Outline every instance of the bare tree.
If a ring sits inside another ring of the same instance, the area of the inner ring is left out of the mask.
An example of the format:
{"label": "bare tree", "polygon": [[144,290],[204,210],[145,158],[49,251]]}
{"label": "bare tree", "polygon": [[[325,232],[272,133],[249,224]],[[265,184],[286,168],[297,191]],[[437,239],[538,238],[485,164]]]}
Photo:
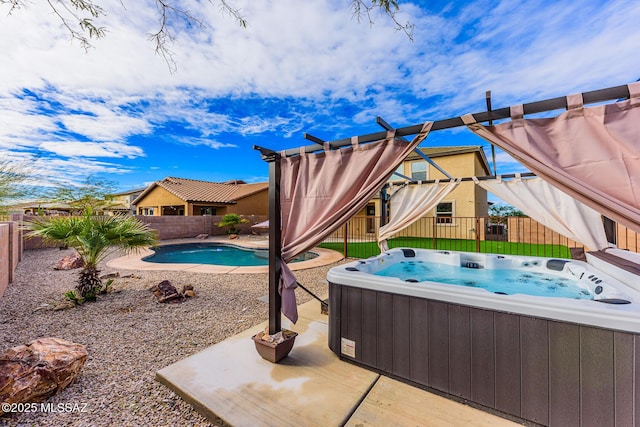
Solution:
{"label": "bare tree", "polygon": [[29,184],[29,178],[33,172],[31,168],[24,163],[5,160],[0,160],[0,214],[6,213],[8,207],[20,200],[36,194],[36,188]]}
{"label": "bare tree", "polygon": [[[106,16],[106,10],[100,6],[100,0],[46,0],[54,15],[61,21],[62,25],[69,33],[72,39],[78,40],[82,48],[86,50],[92,47],[91,41],[105,37],[108,29],[98,23],[102,17]],[[203,28],[207,28],[207,23],[188,10],[176,5],[179,1],[173,0],[154,0],[158,13],[158,28],[150,32],[149,39],[155,44],[155,52],[165,60],[171,72],[175,72],[177,68],[170,46],[174,40],[171,23],[175,21],[184,20],[190,24]],[[402,31],[412,40],[414,25],[409,22],[402,24],[398,19],[399,6],[397,0],[351,0],[351,9],[355,18],[360,22],[366,18],[370,24],[374,24],[372,13],[377,10],[388,16],[394,23],[397,30]],[[240,10],[231,5],[227,0],[208,0],[210,4],[219,6],[221,14],[230,16],[243,28],[247,28],[248,22],[242,14]],[[0,0],[0,6],[5,5],[9,7],[8,13],[12,14],[16,10],[28,7],[29,0]],[[120,5],[125,8],[123,0]]]}
{"label": "bare tree", "polygon": [[93,176],[88,176],[83,183],[78,185],[64,184],[59,184],[50,195],[49,198],[58,202],[65,202],[72,206],[76,211],[76,213],[97,214],[104,209],[113,205],[111,194],[115,193],[117,186],[117,182]]}

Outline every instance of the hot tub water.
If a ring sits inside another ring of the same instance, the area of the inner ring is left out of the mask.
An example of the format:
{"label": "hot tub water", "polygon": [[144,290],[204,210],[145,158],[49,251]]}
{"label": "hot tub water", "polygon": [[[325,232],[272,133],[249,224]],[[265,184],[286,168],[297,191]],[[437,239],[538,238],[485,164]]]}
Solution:
{"label": "hot tub water", "polygon": [[592,293],[577,285],[576,281],[567,278],[536,271],[509,269],[489,269],[479,268],[478,263],[470,263],[472,267],[456,266],[418,260],[416,261],[400,261],[373,274],[380,276],[393,277],[409,282],[417,282],[432,281],[441,283],[479,288],[499,294],[524,294],[536,296],[557,297],[580,299],[593,299]]}

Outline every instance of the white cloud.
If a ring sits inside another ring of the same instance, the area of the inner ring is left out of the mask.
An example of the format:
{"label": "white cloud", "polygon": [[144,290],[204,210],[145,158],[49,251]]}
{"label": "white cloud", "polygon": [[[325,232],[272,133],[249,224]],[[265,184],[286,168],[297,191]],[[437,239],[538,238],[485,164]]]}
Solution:
{"label": "white cloud", "polygon": [[215,149],[228,148],[237,148],[237,145],[222,142],[211,139],[203,138],[191,138],[183,137],[178,139],[176,141],[186,145],[195,146],[204,146]]}
{"label": "white cloud", "polygon": [[[126,174],[130,169],[117,165],[114,159],[139,158],[147,153],[131,139],[135,136],[158,137],[159,141],[222,148],[239,147],[236,143],[224,141],[227,134],[248,138],[271,132],[288,138],[305,130],[340,135],[368,126],[375,132],[374,117],[380,115],[393,125],[400,126],[484,110],[484,92],[492,89],[495,108],[630,82],[640,77],[637,41],[640,35],[640,3],[627,0],[580,2],[539,0],[525,3],[477,1],[464,4],[450,2],[442,12],[427,12],[420,2],[399,4],[417,26],[412,43],[385,18],[377,18],[374,27],[353,20],[346,0],[233,0],[250,24],[244,29],[206,0],[186,0],[180,4],[208,20],[210,29],[176,27],[173,46],[179,71],[172,75],[161,58],[154,54],[147,35],[157,28],[157,15],[153,0],[126,1],[100,0],[108,13],[103,23],[110,29],[105,39],[95,41],[96,48],[84,53],[77,42],[73,42],[44,2],[36,2],[8,17],[0,6],[0,48],[5,66],[0,67],[0,149],[17,155],[37,155],[38,150],[57,155],[56,174],[66,167]],[[190,136],[171,136],[171,126],[181,126]],[[511,165],[506,156],[499,159]],[[110,162],[95,162],[106,157]]]}
{"label": "white cloud", "polygon": [[[410,2],[402,5],[417,25],[414,43],[410,42],[403,33],[395,31],[386,18],[377,19],[372,30],[367,23],[356,24],[348,8],[348,2],[323,0],[235,1],[249,22],[247,29],[241,29],[231,17],[222,16],[218,8],[205,1],[184,1],[185,7],[202,14],[214,28],[176,32],[176,41],[172,48],[180,71],[172,76],[160,57],[155,56],[146,35],[157,27],[155,7],[150,0],[125,5],[126,9],[116,0],[104,0],[109,31],[107,39],[95,41],[96,48],[85,54],[76,43],[69,43],[67,34],[43,4],[35,4],[27,10],[0,18],[2,41],[0,47],[11,65],[0,72],[0,92],[25,87],[42,87],[44,81],[66,91],[90,88],[100,88],[145,96],[159,88],[196,88],[202,97],[236,95],[281,96],[359,99],[394,85],[402,92],[411,92],[420,96],[438,94],[455,100],[454,109],[468,104],[469,96],[480,96],[486,89],[505,90],[505,96],[545,95],[587,84],[606,84],[613,76],[626,80],[639,63],[634,51],[640,8],[635,2],[619,0],[588,6],[567,2],[533,2],[513,8],[511,1],[485,8],[477,2],[468,4],[453,19],[424,13]],[[14,43],[8,35],[20,33],[21,43]],[[463,40],[464,33],[470,33],[471,39]]]}
{"label": "white cloud", "polygon": [[91,142],[69,141],[52,141],[48,142],[43,142],[38,146],[41,150],[56,154],[61,156],[73,158],[82,157],[111,157],[118,158],[123,157],[132,158],[144,155],[143,151],[138,147],[131,146],[124,144],[112,142],[105,142],[99,143]]}
{"label": "white cloud", "polygon": [[[242,30],[232,18],[221,16],[219,9],[205,1],[184,2],[185,7],[202,13],[215,28],[176,33],[176,43],[172,46],[179,69],[178,73],[171,75],[162,59],[154,54],[146,35],[157,26],[157,14],[152,1],[136,2],[134,11],[130,5],[127,11],[116,0],[103,0],[109,15],[104,20],[110,31],[105,39],[95,41],[96,48],[85,54],[75,42],[70,44],[65,30],[56,26],[57,22],[45,4],[39,4],[0,19],[4,34],[21,34],[23,38],[19,47],[6,36],[0,46],[12,68],[0,73],[0,91],[18,87],[42,87],[44,74],[49,84],[66,89],[100,87],[142,93],[159,87],[197,87],[211,94],[256,94],[274,96],[321,96],[328,87],[336,96],[353,98],[364,92],[369,84],[394,78],[398,60],[409,57],[414,49],[404,35],[396,32],[389,23],[379,20],[373,32],[366,23],[358,25],[351,17],[347,2],[281,0],[277,1],[235,1],[249,21],[248,27]],[[389,52],[394,52],[395,60],[389,61]]]}
{"label": "white cloud", "polygon": [[142,120],[122,114],[118,115],[112,114],[108,114],[104,116],[91,116],[79,114],[68,114],[59,116],[58,117],[66,129],[71,132],[83,135],[92,140],[103,141],[121,138],[128,135],[135,134],[144,134],[148,132],[150,128],[149,124]]}
{"label": "white cloud", "polygon": [[436,52],[437,63],[424,74],[413,74],[416,90],[426,89],[443,95],[446,101],[440,107],[455,111],[467,110],[472,100],[482,101],[485,90],[492,90],[499,103],[493,107],[499,107],[627,83],[639,77],[640,57],[634,53],[640,33],[637,23],[640,19],[640,3],[624,0],[608,2],[578,3],[572,2],[528,2],[514,8],[512,2],[505,1],[498,7],[491,8],[478,22],[476,33],[466,43],[454,46],[450,52],[443,50]]}
{"label": "white cloud", "polygon": [[260,134],[268,131],[271,132],[278,132],[283,133],[285,137],[288,137],[295,133],[302,132],[302,123],[308,120],[297,114],[292,115],[294,116],[286,118],[278,116],[274,117],[268,117],[252,116],[239,118],[237,125],[237,131],[243,135],[251,135]]}

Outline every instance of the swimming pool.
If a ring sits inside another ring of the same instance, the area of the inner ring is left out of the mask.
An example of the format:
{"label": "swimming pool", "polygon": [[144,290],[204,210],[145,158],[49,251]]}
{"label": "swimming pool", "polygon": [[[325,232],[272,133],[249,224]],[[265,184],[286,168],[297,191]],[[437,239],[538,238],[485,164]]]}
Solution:
{"label": "swimming pool", "polygon": [[563,259],[397,248],[372,258],[340,265],[329,270],[329,348],[342,359],[424,387],[435,389],[511,415],[545,425],[601,425],[632,424],[637,411],[635,395],[640,382],[640,293],[629,283],[619,281],[585,262]]}
{"label": "swimming pool", "polygon": [[[233,245],[221,243],[200,242],[198,243],[189,243],[165,245],[153,248],[154,254],[143,258],[142,261],[156,263],[197,264],[224,265],[225,266],[268,266],[268,249],[249,248]],[[318,255],[312,252],[308,252],[295,258],[292,262],[300,262],[316,258]]]}

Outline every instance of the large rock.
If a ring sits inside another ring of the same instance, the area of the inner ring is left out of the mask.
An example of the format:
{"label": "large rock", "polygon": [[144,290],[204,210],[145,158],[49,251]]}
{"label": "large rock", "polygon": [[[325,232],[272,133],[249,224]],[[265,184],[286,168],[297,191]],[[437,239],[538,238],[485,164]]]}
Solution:
{"label": "large rock", "polygon": [[78,253],[73,255],[69,255],[63,258],[56,263],[54,267],[55,270],[70,270],[80,268],[84,266],[84,262]]}
{"label": "large rock", "polygon": [[176,303],[184,301],[184,297],[168,280],[164,280],[159,283],[151,288],[159,303]]}
{"label": "large rock", "polygon": [[[0,403],[16,403],[37,402],[57,393],[71,383],[78,375],[88,356],[87,350],[83,345],[56,338],[41,338],[24,345],[11,348],[0,355]],[[4,413],[0,409],[0,415]]]}
{"label": "large rock", "polygon": [[183,302],[187,298],[195,297],[196,293],[191,285],[184,285],[181,293],[168,280],[164,280],[156,285],[152,286],[149,290],[153,292],[156,297],[158,302],[163,303],[176,303]]}

